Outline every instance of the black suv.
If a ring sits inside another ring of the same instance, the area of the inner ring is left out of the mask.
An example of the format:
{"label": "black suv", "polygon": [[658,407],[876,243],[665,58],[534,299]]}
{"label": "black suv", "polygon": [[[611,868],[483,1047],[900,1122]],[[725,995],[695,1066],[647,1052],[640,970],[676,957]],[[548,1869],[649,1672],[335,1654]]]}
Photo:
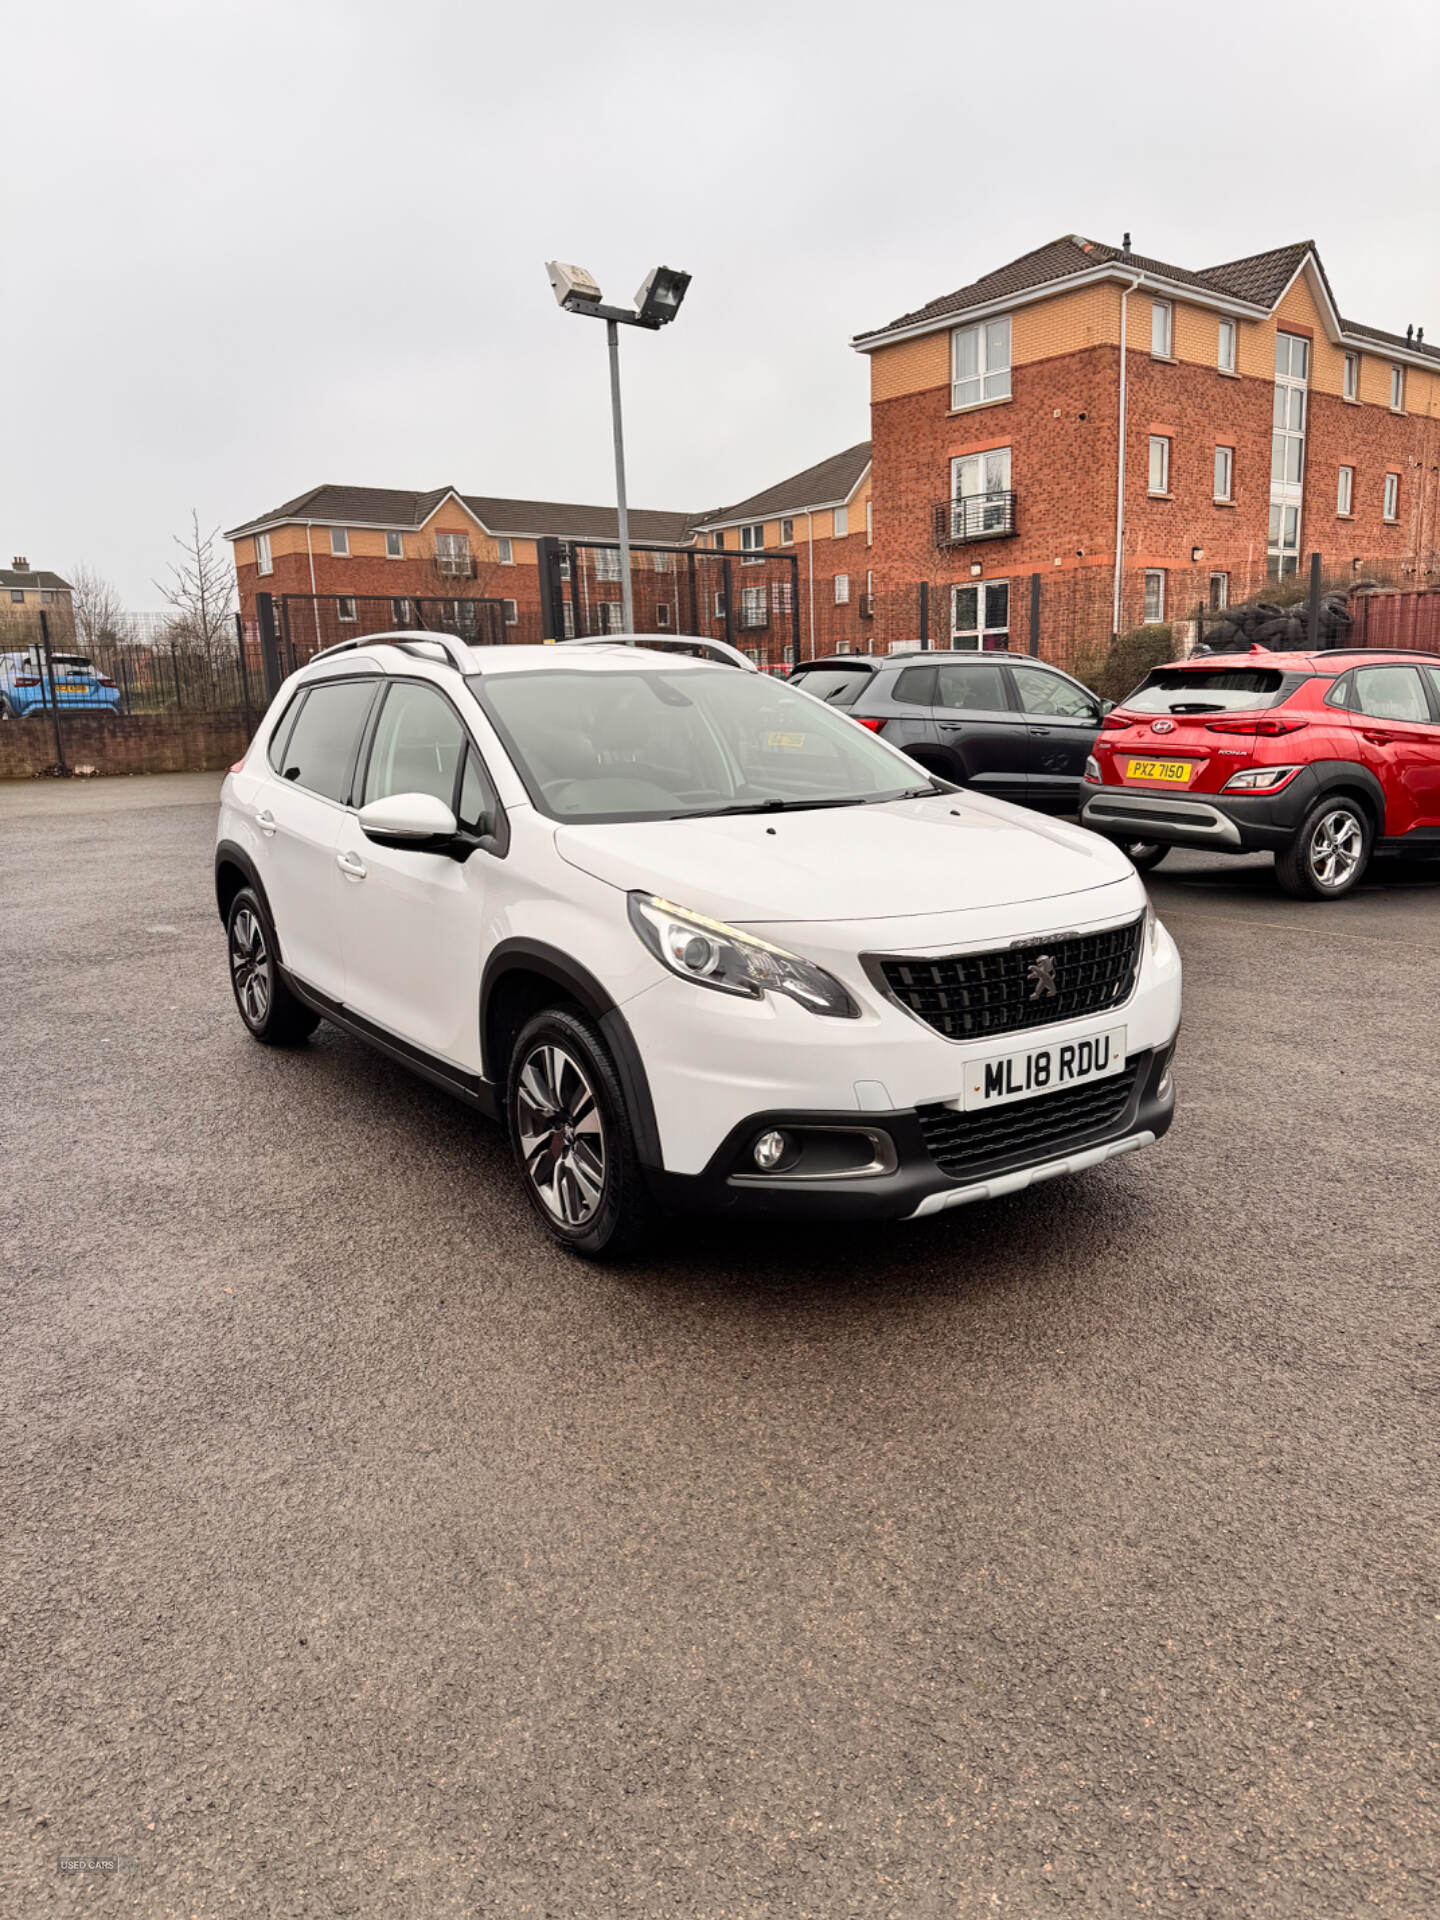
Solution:
{"label": "black suv", "polygon": [[925,767],[950,781],[1048,812],[1073,812],[1079,803],[1085,766],[1105,712],[1112,706],[1061,670],[1026,655],[998,652],[913,651],[888,656],[836,655],[800,663],[787,678],[811,694],[840,707]]}

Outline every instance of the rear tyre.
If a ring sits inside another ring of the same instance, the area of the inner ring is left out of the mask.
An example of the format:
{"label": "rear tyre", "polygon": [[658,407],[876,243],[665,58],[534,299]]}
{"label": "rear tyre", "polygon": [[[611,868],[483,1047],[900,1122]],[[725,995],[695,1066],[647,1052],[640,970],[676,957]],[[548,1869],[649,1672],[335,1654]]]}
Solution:
{"label": "rear tyre", "polygon": [[1172,849],[1166,844],[1138,840],[1118,843],[1138,872],[1145,873],[1157,868]]}
{"label": "rear tyre", "polygon": [[274,934],[269,915],[256,892],[247,887],[236,893],[227,916],[227,943],[231,982],[240,1015],[251,1035],[263,1044],[275,1046],[296,1046],[310,1037],[321,1018],[292,995],[279,972]]}
{"label": "rear tyre", "polygon": [[639,1166],[631,1121],[611,1056],[594,1024],[577,1013],[554,1007],[537,1014],[522,1030],[511,1053],[507,1095],[507,1114],[513,1152],[529,1201],[549,1235],[567,1250],[594,1260],[617,1260],[640,1249],[653,1231],[655,1212]]}
{"label": "rear tyre", "polygon": [[1342,795],[1322,798],[1310,811],[1290,845],[1275,855],[1276,876],[1282,890],[1296,899],[1330,900],[1342,897],[1358,884],[1369,865],[1374,835],[1368,815],[1360,804]]}

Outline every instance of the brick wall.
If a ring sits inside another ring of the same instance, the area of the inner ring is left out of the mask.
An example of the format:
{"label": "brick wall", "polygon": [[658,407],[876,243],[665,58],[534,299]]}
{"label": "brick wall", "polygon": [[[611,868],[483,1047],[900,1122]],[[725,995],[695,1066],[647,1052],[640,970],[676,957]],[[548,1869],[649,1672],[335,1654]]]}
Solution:
{"label": "brick wall", "polygon": [[[102,774],[134,774],[179,771],[217,771],[229,767],[242,753],[252,732],[241,715],[188,714],[184,712],[104,720],[76,714],[59,717],[66,761],[72,769],[89,765]],[[0,724],[0,779],[28,778],[47,772],[56,762],[53,717],[48,715]]]}

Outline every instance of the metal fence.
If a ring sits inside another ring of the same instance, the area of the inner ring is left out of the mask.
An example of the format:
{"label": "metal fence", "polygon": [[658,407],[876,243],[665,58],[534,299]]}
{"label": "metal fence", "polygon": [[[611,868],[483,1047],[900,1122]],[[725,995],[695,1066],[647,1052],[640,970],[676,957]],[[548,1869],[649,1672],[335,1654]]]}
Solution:
{"label": "metal fence", "polygon": [[0,629],[0,709],[6,717],[29,716],[56,706],[61,710],[111,711],[129,715],[190,711],[213,713],[259,712],[265,706],[260,686],[247,683],[244,657],[229,623],[206,644],[179,624],[157,615],[129,615],[98,633],[78,631],[68,609],[27,610],[9,617]]}
{"label": "metal fence", "polygon": [[247,674],[272,693],[281,681],[325,648],[369,635],[403,629],[443,632],[473,644],[495,645],[516,637],[512,615],[516,602],[487,597],[459,596],[263,595],[257,596],[256,619],[241,625],[241,652]]}

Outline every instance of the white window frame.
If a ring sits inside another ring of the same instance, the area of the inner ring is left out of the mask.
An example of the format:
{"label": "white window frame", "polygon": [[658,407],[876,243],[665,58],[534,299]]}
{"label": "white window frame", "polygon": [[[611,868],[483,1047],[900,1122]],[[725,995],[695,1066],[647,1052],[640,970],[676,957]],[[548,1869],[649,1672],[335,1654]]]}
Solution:
{"label": "white window frame", "polygon": [[779,544],[783,546],[789,546],[794,544],[794,524],[793,517],[785,517],[780,520],[779,527]]}
{"label": "white window frame", "polygon": [[576,630],[575,619],[575,610],[573,602],[567,599],[562,606],[562,631],[565,638],[574,639]]}
{"label": "white window frame", "polygon": [[873,499],[867,496],[865,504],[865,536],[867,548],[873,545]]}
{"label": "white window frame", "polygon": [[513,547],[512,539],[506,536],[496,537],[497,557],[499,564],[508,566],[514,564]]}
{"label": "white window frame", "polygon": [[655,611],[656,622],[657,628],[669,629],[672,625],[672,609],[669,603],[662,602],[657,604]]}
{"label": "white window frame", "polygon": [[1173,302],[1167,299],[1154,299],[1152,305],[1151,356],[1165,361],[1173,359],[1173,337],[1174,309]]}
{"label": "white window frame", "polygon": [[1231,374],[1236,371],[1237,335],[1237,323],[1232,320],[1221,319],[1218,324],[1217,335],[1217,369]]}
{"label": "white window frame", "polygon": [[1396,364],[1391,364],[1390,405],[1392,411],[1402,414],[1405,410],[1405,370],[1403,366]]}
{"label": "white window frame", "polygon": [[654,551],[651,556],[652,570],[657,573],[668,573],[672,570],[670,553],[660,551]]}
{"label": "white window frame", "polygon": [[623,628],[624,607],[622,601],[601,602],[602,623],[605,630],[611,632],[620,632]]}
{"label": "white window frame", "polygon": [[[1012,397],[1013,342],[1011,316],[1007,314],[953,330],[951,336],[951,410],[958,412]],[[961,374],[960,369],[965,343],[974,340],[974,371]]]}
{"label": "white window frame", "polygon": [[351,595],[337,596],[337,621],[345,623],[353,623],[357,621],[358,616],[355,596]]}
{"label": "white window frame", "polygon": [[1147,625],[1164,623],[1167,592],[1167,575],[1165,569],[1145,569],[1144,574],[1144,598],[1142,612],[1142,624]]}
{"label": "white window frame", "polygon": [[621,557],[618,549],[600,548],[595,553],[595,577],[597,582],[614,583],[619,582],[622,576]]}
{"label": "white window frame", "polygon": [[749,631],[769,625],[769,604],[767,590],[763,584],[744,584],[741,589],[740,622],[742,629]]}
{"label": "white window frame", "polygon": [[717,621],[723,621],[726,617],[726,604],[725,593],[721,590],[716,590],[713,595],[713,618]]}
{"label": "white window frame", "polygon": [[403,533],[388,529],[385,534],[385,555],[387,559],[401,559],[405,558],[404,551]]}
{"label": "white window frame", "polygon": [[1211,611],[1223,611],[1228,607],[1229,597],[1230,575],[1228,571],[1211,571],[1209,578],[1209,606]]}
{"label": "white window frame", "polygon": [[1354,467],[1349,465],[1340,465],[1338,469],[1336,514],[1341,517],[1351,517],[1353,513],[1354,487]]}
{"label": "white window frame", "polygon": [[271,575],[274,570],[273,558],[270,535],[266,532],[256,535],[255,544],[257,571],[261,575]]}
{"label": "white window frame", "polygon": [[345,527],[330,527],[330,550],[332,557],[349,557],[350,552],[349,541],[349,530]]}
{"label": "white window frame", "polygon": [[[1147,478],[1147,490],[1149,495],[1157,497],[1169,496],[1170,487],[1171,440],[1170,436],[1151,434],[1149,438],[1149,448]],[[1155,485],[1157,457],[1159,449],[1160,485]]]}
{"label": "white window frame", "polygon": [[398,595],[391,597],[391,615],[392,623],[396,628],[409,627],[411,610],[408,596]]}
{"label": "white window frame", "polygon": [[[1010,582],[1006,579],[987,581],[975,580],[952,584],[950,596],[951,649],[961,652],[987,652],[1008,647],[1011,609]],[[959,623],[959,603],[961,594],[975,592],[977,625],[961,627]],[[1003,599],[1004,625],[996,620]]]}
{"label": "white window frame", "polygon": [[1387,472],[1384,477],[1382,516],[1386,524],[1396,524],[1399,520],[1399,493],[1400,475],[1395,472]]}
{"label": "white window frame", "polygon": [[1344,365],[1342,390],[1343,398],[1349,401],[1359,400],[1360,376],[1360,357],[1358,353],[1346,352],[1344,356]]}
{"label": "white window frame", "polygon": [[518,625],[518,602],[512,598],[507,598],[503,600],[504,616],[504,625],[513,627]]}
{"label": "white window frame", "polygon": [[1233,503],[1235,447],[1216,443],[1214,450],[1214,498],[1217,503],[1229,504]]}
{"label": "white window frame", "polygon": [[435,557],[438,570],[444,572],[462,572],[468,575],[471,559],[468,533],[449,530],[438,530],[435,534]]}
{"label": "white window frame", "polygon": [[849,604],[850,598],[850,576],[846,573],[839,573],[834,576],[833,582],[834,604],[839,605]]}
{"label": "white window frame", "polygon": [[759,564],[763,558],[764,540],[764,523],[751,523],[740,527],[740,547],[743,565]]}
{"label": "white window frame", "polygon": [[848,505],[840,505],[833,510],[832,521],[832,527],[833,537],[838,538],[848,537]]}

